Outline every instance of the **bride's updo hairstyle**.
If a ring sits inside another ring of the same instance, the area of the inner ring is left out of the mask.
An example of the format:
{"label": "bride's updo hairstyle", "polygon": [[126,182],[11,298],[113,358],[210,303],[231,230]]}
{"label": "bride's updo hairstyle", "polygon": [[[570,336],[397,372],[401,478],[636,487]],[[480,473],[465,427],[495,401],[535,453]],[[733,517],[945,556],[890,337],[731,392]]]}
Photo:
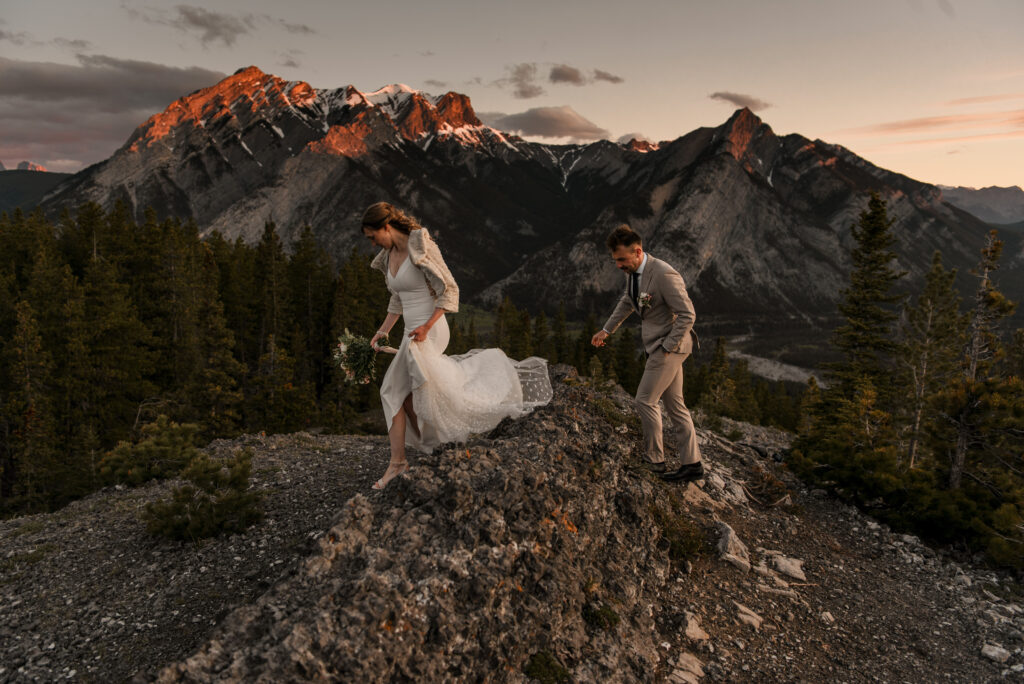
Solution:
{"label": "bride's updo hairstyle", "polygon": [[370,206],[365,212],[361,224],[360,230],[367,229],[374,231],[380,230],[387,224],[405,235],[409,235],[410,231],[423,228],[417,221],[392,205],[386,202],[379,202]]}

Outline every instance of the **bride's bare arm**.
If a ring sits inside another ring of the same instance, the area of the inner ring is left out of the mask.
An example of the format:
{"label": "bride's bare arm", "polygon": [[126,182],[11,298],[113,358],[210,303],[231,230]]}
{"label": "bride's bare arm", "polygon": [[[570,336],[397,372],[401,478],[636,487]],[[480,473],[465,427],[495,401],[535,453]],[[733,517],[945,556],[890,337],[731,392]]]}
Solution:
{"label": "bride's bare arm", "polygon": [[371,345],[375,350],[378,347],[377,342],[380,338],[386,338],[391,329],[397,321],[401,314],[393,313],[388,313],[384,321],[379,328],[377,332],[370,341]]}
{"label": "bride's bare arm", "polygon": [[420,342],[424,341],[430,329],[447,311],[443,308],[437,307],[434,311],[431,317],[427,322],[413,330],[409,336],[414,340],[412,341]]}

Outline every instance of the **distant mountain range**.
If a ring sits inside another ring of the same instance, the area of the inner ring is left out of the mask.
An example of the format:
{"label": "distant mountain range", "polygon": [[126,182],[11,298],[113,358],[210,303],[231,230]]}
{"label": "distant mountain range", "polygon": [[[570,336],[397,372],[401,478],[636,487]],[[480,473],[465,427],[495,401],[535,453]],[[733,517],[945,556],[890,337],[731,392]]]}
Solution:
{"label": "distant mountain range", "polygon": [[[793,329],[797,341],[829,329],[849,270],[850,228],[874,191],[887,200],[909,286],[917,287],[935,249],[942,250],[948,265],[959,267],[964,291],[974,287],[965,273],[976,261],[988,224],[947,200],[942,189],[875,166],[842,147],[792,134],[781,137],[749,110],[741,109],[719,127],[698,129],[673,141],[656,143],[553,145],[530,142],[480,123],[467,96],[451,92],[435,97],[397,84],[368,94],[351,86],[320,91],[303,82],[288,82],[251,67],[177,101],[142,124],[112,157],[67,179],[47,195],[42,204],[51,215],[89,199],[108,207],[123,200],[140,219],[147,206],[161,214],[194,218],[203,231],[219,230],[227,237],[255,240],[270,219],[287,242],[307,223],[330,252],[340,258],[364,242],[358,221],[366,205],[385,198],[412,211],[435,235],[466,297],[491,305],[507,294],[518,304],[550,312],[563,302],[571,313],[606,312],[623,281],[605,253],[603,239],[613,226],[626,221],[644,235],[649,251],[677,265],[687,281],[706,330],[779,332]],[[1001,284],[1012,298],[1024,297],[1022,239],[1016,231],[1008,235]]]}
{"label": "distant mountain range", "polygon": [[35,170],[0,170],[0,212],[11,211],[19,206],[28,212],[38,205],[44,196],[72,174],[62,173],[42,172]]}
{"label": "distant mountain range", "polygon": [[1024,189],[1017,186],[1005,187],[992,186],[979,189],[964,187],[939,186],[945,200],[971,213],[985,221],[996,224],[1012,224],[1024,221]]}

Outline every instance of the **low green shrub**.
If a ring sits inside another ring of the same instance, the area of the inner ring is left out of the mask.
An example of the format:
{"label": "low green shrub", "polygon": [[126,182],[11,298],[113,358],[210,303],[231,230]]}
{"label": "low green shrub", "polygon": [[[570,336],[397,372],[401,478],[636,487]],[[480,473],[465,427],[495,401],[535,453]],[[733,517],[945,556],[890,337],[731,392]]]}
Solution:
{"label": "low green shrub", "polygon": [[196,541],[223,533],[241,532],[264,517],[260,507],[261,493],[248,491],[252,452],[247,449],[239,452],[232,458],[222,462],[213,460],[203,453],[196,455],[182,473],[182,477],[193,483],[174,489],[170,499],[148,504],[142,516],[151,534],[172,539]]}

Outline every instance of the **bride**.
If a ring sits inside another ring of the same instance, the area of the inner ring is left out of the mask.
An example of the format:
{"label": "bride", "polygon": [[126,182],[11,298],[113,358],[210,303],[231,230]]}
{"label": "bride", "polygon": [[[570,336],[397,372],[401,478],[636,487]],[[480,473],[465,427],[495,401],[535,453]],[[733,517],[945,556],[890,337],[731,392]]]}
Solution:
{"label": "bride", "polygon": [[384,201],[368,207],[361,223],[362,233],[375,245],[383,248],[370,265],[384,274],[391,297],[386,318],[370,342],[379,351],[399,317],[403,318],[404,330],[400,346],[383,379],[380,394],[389,431],[390,461],[385,474],[372,487],[382,489],[394,478],[408,470],[405,445],[428,452],[441,443],[466,440],[469,434],[489,430],[505,417],[525,415],[532,407],[546,404],[553,396],[545,360],[533,356],[516,364],[499,349],[473,350],[461,356],[444,356],[450,335],[445,313],[457,313],[459,289],[429,233],[412,218]]}

